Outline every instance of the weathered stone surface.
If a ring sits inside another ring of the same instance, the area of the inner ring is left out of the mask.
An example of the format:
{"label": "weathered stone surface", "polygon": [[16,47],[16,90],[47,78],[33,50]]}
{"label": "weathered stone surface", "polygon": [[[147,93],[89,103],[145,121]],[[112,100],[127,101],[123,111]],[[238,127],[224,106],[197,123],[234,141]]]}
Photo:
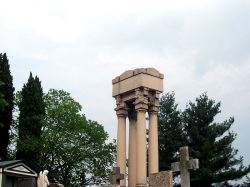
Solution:
{"label": "weathered stone surface", "polygon": [[152,187],[173,187],[173,178],[172,171],[160,171],[162,172],[151,174],[149,176],[149,186]]}
{"label": "weathered stone surface", "polygon": [[134,75],[133,70],[130,70],[126,71],[122,74],[120,76],[120,81],[121,81],[128,78],[133,76]]}
{"label": "weathered stone surface", "polygon": [[120,171],[120,167],[113,167],[113,171],[111,176],[109,177],[111,177],[111,181],[112,185],[120,185],[120,180],[123,180],[124,178],[124,174],[121,174]]}
{"label": "weathered stone surface", "polygon": [[139,69],[125,71],[124,73],[112,80],[113,87],[112,96],[114,97],[120,94],[122,94],[140,87],[143,87],[155,90],[162,92],[163,90],[163,74],[159,73],[160,72],[153,68],[137,68]]}
{"label": "weathered stone surface", "polygon": [[180,172],[181,178],[181,187],[190,187],[190,175],[189,170],[194,169],[194,170],[199,168],[199,161],[200,160],[196,159],[189,160],[189,153],[188,148],[186,145],[185,147],[181,147],[179,153],[180,151],[180,162],[176,162],[171,164],[171,170],[174,172]]}

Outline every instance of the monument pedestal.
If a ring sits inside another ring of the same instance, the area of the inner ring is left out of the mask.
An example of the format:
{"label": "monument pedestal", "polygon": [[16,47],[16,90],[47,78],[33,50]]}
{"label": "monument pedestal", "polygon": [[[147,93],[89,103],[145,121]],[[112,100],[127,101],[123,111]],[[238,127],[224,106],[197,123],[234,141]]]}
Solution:
{"label": "monument pedestal", "polygon": [[150,174],[149,177],[149,187],[173,187],[173,176],[172,171],[160,171],[162,172]]}

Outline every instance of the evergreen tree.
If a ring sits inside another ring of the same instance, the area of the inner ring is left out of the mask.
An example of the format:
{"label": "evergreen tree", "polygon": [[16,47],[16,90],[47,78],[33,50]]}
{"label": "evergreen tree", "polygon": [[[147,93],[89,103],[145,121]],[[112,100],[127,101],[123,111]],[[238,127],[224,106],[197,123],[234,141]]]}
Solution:
{"label": "evergreen tree", "polygon": [[232,148],[232,143],[236,138],[236,134],[229,130],[234,121],[234,118],[230,118],[221,123],[214,122],[215,116],[220,113],[220,103],[217,103],[213,100],[209,99],[206,93],[203,93],[193,104],[191,101],[183,113],[183,121],[187,135],[188,146],[190,147],[190,156],[194,158],[198,158],[200,162],[200,169],[191,173],[191,187],[210,187],[214,183],[224,183],[230,180],[238,179],[246,175],[250,171],[250,167],[244,167],[242,163],[243,159],[242,157],[236,159],[237,149]]}
{"label": "evergreen tree", "polygon": [[17,150],[16,159],[24,159],[25,163],[33,168],[37,172],[41,169],[41,165],[40,161],[42,145],[41,138],[42,121],[43,121],[45,114],[45,105],[43,99],[43,91],[41,85],[41,83],[37,77],[34,78],[30,72],[30,75],[27,84],[24,85],[21,92],[21,96],[19,106],[20,113],[19,117],[18,132]]}
{"label": "evergreen tree", "polygon": [[0,112],[0,135],[1,139],[0,144],[0,160],[6,160],[7,154],[7,149],[9,141],[9,132],[12,121],[12,112],[14,105],[14,91],[13,82],[10,70],[9,65],[8,59],[6,53],[2,54],[0,52],[0,102],[2,106]]}
{"label": "evergreen tree", "polygon": [[[0,92],[0,111],[2,111],[5,107],[6,105],[7,107],[7,103],[5,99],[4,98],[4,94]],[[0,88],[3,84],[4,83],[0,81]],[[0,126],[2,126],[2,124],[0,121]]]}
{"label": "evergreen tree", "polygon": [[158,121],[159,143],[159,163],[160,168],[158,168],[162,171],[166,170],[170,170],[171,164],[172,162],[176,161],[176,154],[179,149],[183,144],[184,140],[183,130],[181,122],[181,116],[180,118],[181,112],[177,109],[178,105],[175,102],[175,95],[172,91],[172,93],[168,93],[162,96],[160,100],[160,105],[161,105],[158,117]]}

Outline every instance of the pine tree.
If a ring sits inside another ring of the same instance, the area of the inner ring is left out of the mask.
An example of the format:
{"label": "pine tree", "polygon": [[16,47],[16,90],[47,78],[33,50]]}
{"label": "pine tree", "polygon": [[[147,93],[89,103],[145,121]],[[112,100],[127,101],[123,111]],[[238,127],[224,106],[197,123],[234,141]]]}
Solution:
{"label": "pine tree", "polygon": [[214,122],[215,116],[220,113],[220,103],[217,103],[213,100],[209,99],[206,93],[203,93],[193,104],[191,101],[183,113],[183,118],[182,118],[187,134],[188,145],[190,148],[190,156],[194,158],[198,158],[200,162],[200,168],[196,171],[191,174],[191,187],[210,187],[214,183],[219,183],[226,182],[230,180],[238,179],[246,175],[250,171],[250,167],[244,167],[242,163],[243,157],[237,158],[236,157],[238,150],[233,148],[232,145],[233,142],[236,138],[236,134],[229,130],[234,122],[234,118],[232,117],[222,123],[218,123]]}
{"label": "pine tree", "polygon": [[12,113],[14,105],[14,91],[13,82],[10,70],[9,65],[8,59],[6,53],[2,54],[0,52],[0,82],[1,80],[0,89],[1,101],[2,105],[2,109],[0,111],[0,135],[1,139],[0,144],[0,160],[6,160],[7,154],[7,149],[9,141],[9,132],[12,121]]}
{"label": "pine tree", "polygon": [[176,161],[176,154],[179,149],[184,143],[184,137],[183,130],[181,122],[181,116],[180,118],[181,112],[177,109],[178,105],[175,102],[175,95],[172,91],[172,93],[168,93],[162,96],[160,100],[160,105],[161,105],[158,117],[159,118],[158,122],[159,140],[159,160],[160,170],[162,171],[171,169],[170,167],[172,162]]}
{"label": "pine tree", "polygon": [[41,155],[42,144],[41,139],[42,119],[43,121],[45,114],[45,105],[43,99],[43,91],[41,86],[41,82],[39,81],[38,77],[33,78],[31,72],[27,84],[24,85],[21,92],[21,100],[19,104],[20,115],[19,117],[18,134],[19,138],[17,142],[17,150],[16,159],[24,159],[25,163],[30,166],[37,172],[41,169],[40,159]]}

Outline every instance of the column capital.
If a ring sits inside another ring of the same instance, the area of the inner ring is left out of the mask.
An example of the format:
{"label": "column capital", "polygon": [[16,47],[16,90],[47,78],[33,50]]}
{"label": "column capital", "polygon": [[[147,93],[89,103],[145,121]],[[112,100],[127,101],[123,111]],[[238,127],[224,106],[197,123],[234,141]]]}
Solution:
{"label": "column capital", "polygon": [[149,99],[149,113],[151,114],[160,112],[159,111],[160,106],[159,99],[159,93],[156,92],[156,93],[150,96]]}
{"label": "column capital", "polygon": [[116,110],[116,115],[119,117],[127,117],[128,113],[128,111],[123,109],[120,109]]}
{"label": "column capital", "polygon": [[115,109],[117,116],[126,117],[128,114],[128,108],[126,103],[125,103],[120,95],[119,95],[114,99],[116,99],[116,103],[117,107]]}
{"label": "column capital", "polygon": [[148,90],[147,88],[143,88],[143,89],[138,88],[136,89],[135,90],[135,110],[138,111],[146,111],[148,108]]}

